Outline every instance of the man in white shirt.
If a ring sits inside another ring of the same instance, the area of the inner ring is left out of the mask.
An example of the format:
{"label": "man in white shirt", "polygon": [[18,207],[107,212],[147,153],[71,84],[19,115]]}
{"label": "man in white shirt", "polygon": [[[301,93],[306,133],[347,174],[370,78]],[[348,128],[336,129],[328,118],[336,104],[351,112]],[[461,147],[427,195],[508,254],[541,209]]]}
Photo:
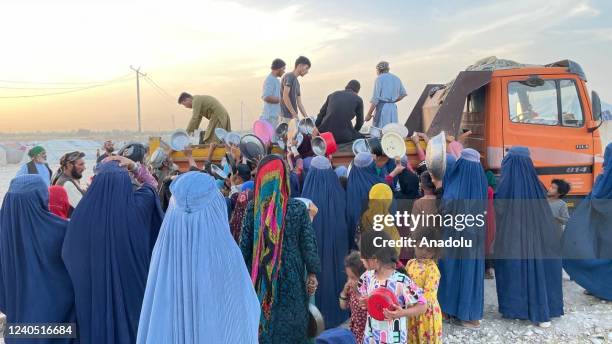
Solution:
{"label": "man in white shirt", "polygon": [[263,111],[261,117],[261,119],[268,121],[274,127],[278,124],[279,116],[281,112],[281,85],[279,79],[285,72],[286,65],[284,61],[278,58],[272,61],[271,72],[266,78],[264,82],[262,96],[264,103]]}
{"label": "man in white shirt", "polygon": [[53,180],[53,185],[58,185],[64,187],[68,195],[69,202],[72,208],[76,208],[78,204],[84,195],[86,190],[81,184],[81,179],[86,168],[84,159],[85,155],[83,152],[75,151],[63,155],[60,160],[60,167],[56,175]]}

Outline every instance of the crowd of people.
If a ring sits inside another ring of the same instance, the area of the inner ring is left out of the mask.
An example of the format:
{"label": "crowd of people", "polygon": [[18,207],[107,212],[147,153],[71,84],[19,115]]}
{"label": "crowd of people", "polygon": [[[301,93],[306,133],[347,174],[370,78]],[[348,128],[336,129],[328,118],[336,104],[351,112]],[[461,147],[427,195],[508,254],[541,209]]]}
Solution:
{"label": "crowd of people", "polygon": [[[441,343],[443,322],[477,330],[483,318],[485,278],[495,278],[500,312],[504,318],[527,320],[546,328],[552,319],[563,315],[562,268],[591,295],[612,300],[612,258],[607,250],[612,243],[610,227],[612,188],[612,143],[605,150],[604,170],[593,185],[593,190],[570,217],[563,198],[569,191],[569,183],[555,179],[547,190],[538,177],[527,147],[513,147],[507,152],[498,175],[484,169],[478,151],[463,147],[462,138],[448,138],[444,176],[429,171],[419,140],[429,140],[421,133],[412,136],[417,144],[419,164],[385,156],[379,143],[356,155],[348,167],[335,164],[333,157],[270,154],[249,161],[237,147],[227,145],[223,166],[216,168],[210,160],[198,166],[188,147],[189,171],[180,172],[170,155],[160,166],[151,167],[145,145],[133,142],[116,151],[111,141],[105,142],[90,181],[82,181],[85,168],[83,152],[66,152],[55,175],[47,165],[45,149],[37,145],[28,152],[31,159],[11,182],[0,212],[0,308],[9,323],[76,323],[81,343],[308,343],[315,339],[321,343]],[[275,59],[264,90],[266,120],[296,120],[299,111],[305,116],[297,77],[307,74],[311,61],[300,56],[293,71],[277,85],[285,64]],[[373,114],[378,126],[398,120],[395,105],[406,94],[398,78],[388,74],[389,66],[383,61],[376,67],[380,75],[366,120]],[[398,212],[426,216],[449,215],[456,219],[487,215],[485,227],[465,220],[460,229],[437,222],[412,227],[380,220],[380,216]],[[330,125],[340,104],[364,111],[355,97],[360,85],[352,80],[345,90],[328,96],[317,125]],[[203,116],[229,127],[229,120],[214,116],[206,104],[223,107],[213,99],[183,94],[179,102],[194,109],[195,128]],[[399,242],[405,237],[420,243],[470,241],[471,246],[416,245],[412,248],[377,244]],[[325,330],[312,325],[313,308],[321,312]],[[47,342],[73,342],[69,338]],[[216,169],[229,171],[224,177]]]}

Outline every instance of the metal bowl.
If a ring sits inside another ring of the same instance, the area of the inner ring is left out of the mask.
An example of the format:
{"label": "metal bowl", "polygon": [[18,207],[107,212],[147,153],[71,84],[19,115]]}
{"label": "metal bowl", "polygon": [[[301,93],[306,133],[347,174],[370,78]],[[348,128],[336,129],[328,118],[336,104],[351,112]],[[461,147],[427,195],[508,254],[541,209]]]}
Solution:
{"label": "metal bowl", "polygon": [[353,142],[352,149],[353,153],[356,157],[359,153],[365,152],[369,153],[370,151],[367,141],[364,139],[358,139]]}
{"label": "metal bowl", "polygon": [[223,179],[227,179],[228,177],[224,170],[214,164],[211,164],[211,171],[221,178]]}
{"label": "metal bowl", "polygon": [[214,131],[216,137],[222,142],[224,142],[226,135],[227,137],[228,132],[223,128],[216,128]]}
{"label": "metal bowl", "polygon": [[327,145],[325,141],[322,137],[318,136],[313,138],[312,139],[311,144],[313,153],[318,156],[324,156],[326,155]]}
{"label": "metal bowl", "polygon": [[313,132],[315,127],[315,124],[312,118],[308,117],[305,118],[299,121],[298,125],[298,129],[302,134],[307,135],[312,135]]}
{"label": "metal bowl", "polygon": [[165,160],[168,158],[168,154],[165,150],[161,148],[157,148],[152,154],[150,158],[150,163],[153,168],[160,168]]}
{"label": "metal bowl", "polygon": [[427,169],[432,176],[433,177],[441,181],[444,177],[446,169],[446,137],[444,131],[443,131],[430,139],[427,145],[426,152],[426,163]]}
{"label": "metal bowl", "polygon": [[325,323],[322,315],[318,308],[313,304],[309,304],[309,313],[308,334],[309,338],[315,338],[321,334],[325,329]]}
{"label": "metal bowl", "polygon": [[241,141],[241,135],[235,132],[228,132],[226,136],[225,137],[224,143],[227,145],[234,146],[239,146]]}
{"label": "metal bowl", "polygon": [[371,137],[375,138],[379,138],[382,137],[383,133],[382,129],[377,127],[371,126],[369,132]]}
{"label": "metal bowl", "polygon": [[393,132],[389,132],[384,134],[381,140],[381,143],[383,151],[389,158],[393,159],[400,158],[406,154],[406,148],[404,140],[400,134]]}
{"label": "metal bowl", "polygon": [[383,135],[390,132],[394,132],[400,135],[403,139],[407,138],[409,133],[408,129],[404,126],[398,123],[389,123],[382,128]]}
{"label": "metal bowl", "polygon": [[191,138],[185,130],[181,129],[180,129],[178,130],[177,130],[171,135],[170,140],[170,147],[175,151],[183,151],[186,147],[190,145],[191,141]]}
{"label": "metal bowl", "polygon": [[242,137],[240,141],[240,149],[242,153],[248,160],[253,161],[260,157],[260,156],[264,156],[266,152],[264,143],[256,136],[252,134],[247,134]]}

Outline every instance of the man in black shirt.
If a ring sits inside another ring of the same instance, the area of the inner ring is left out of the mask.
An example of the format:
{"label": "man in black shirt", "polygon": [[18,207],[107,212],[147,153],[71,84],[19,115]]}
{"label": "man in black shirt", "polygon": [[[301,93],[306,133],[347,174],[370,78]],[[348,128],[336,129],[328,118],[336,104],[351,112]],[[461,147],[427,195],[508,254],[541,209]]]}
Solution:
{"label": "man in black shirt", "polygon": [[[334,136],[335,140],[338,144],[350,142],[362,137],[359,131],[364,123],[363,108],[363,100],[357,95],[360,89],[360,83],[356,80],[351,80],[344,90],[337,91],[329,95],[325,103],[322,107],[319,113],[315,124],[319,132],[331,132]],[[353,128],[352,121],[353,117],[357,120]]]}

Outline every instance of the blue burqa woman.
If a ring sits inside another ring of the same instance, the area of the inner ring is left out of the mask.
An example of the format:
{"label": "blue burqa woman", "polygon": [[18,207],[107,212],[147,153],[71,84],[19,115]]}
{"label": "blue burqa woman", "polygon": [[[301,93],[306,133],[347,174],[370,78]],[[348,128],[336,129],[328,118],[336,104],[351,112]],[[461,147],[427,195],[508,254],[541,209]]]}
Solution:
{"label": "blue burqa woman", "polygon": [[495,194],[496,224],[496,234],[494,250],[497,293],[500,313],[506,318],[527,319],[542,326],[548,326],[551,318],[563,315],[562,276],[560,254],[560,231],[556,224],[546,198],[546,190],[539,180],[527,147],[512,147],[502,161],[500,180]]}
{"label": "blue burqa woman", "polygon": [[62,256],[74,286],[79,337],[82,343],[135,343],[136,337],[151,255],[159,230],[163,216],[157,195],[153,187],[146,185],[135,189],[127,171],[115,162],[108,162],[98,166],[96,174],[88,191],[75,210],[69,224],[62,251]]}
{"label": "blue burqa woman", "polygon": [[[69,323],[75,321],[74,304],[74,295],[71,282],[61,257],[61,249],[68,223],[48,211],[48,189],[40,175],[21,175],[12,180],[0,211],[0,311],[5,314],[7,323]],[[71,343],[72,339],[37,339],[35,343]],[[4,338],[7,343],[27,343],[22,339]]]}
{"label": "blue burqa woman", "polygon": [[438,293],[438,298],[443,312],[450,317],[458,319],[464,327],[478,327],[483,316],[484,296],[484,240],[485,228],[484,223],[476,221],[458,221],[470,215],[474,217],[485,214],[487,203],[487,182],[484,170],[480,162],[480,155],[477,151],[468,148],[463,150],[460,157],[448,171],[445,175],[441,211],[444,216],[451,216],[457,220],[457,224],[453,226],[444,225],[444,239],[471,240],[472,247],[462,247],[444,248],[443,258],[439,263],[441,278]]}
{"label": "blue burqa woman", "polygon": [[606,300],[612,300],[612,142],[605,148],[603,172],[597,177],[591,193],[586,199],[582,201],[571,217],[566,226],[563,239],[563,267],[573,280],[581,286],[589,293]]}
{"label": "blue burqa woman", "polygon": [[347,319],[348,314],[340,309],[338,302],[338,297],[346,281],[346,277],[343,266],[343,261],[349,250],[348,243],[348,231],[346,219],[346,195],[328,159],[324,157],[318,156],[313,159],[305,181],[302,193],[302,197],[312,200],[319,210],[313,222],[316,239],[321,265],[321,272],[319,278],[319,287],[316,295],[316,305],[322,313],[325,320],[326,328],[336,327]]}
{"label": "blue burqa woman", "polygon": [[241,253],[231,234],[226,214],[226,202],[217,188],[213,176],[199,172],[189,172],[176,178],[171,185],[172,197],[153,252],[139,324],[137,343],[177,343],[257,343],[260,312],[259,303]]}
{"label": "blue burqa woman", "polygon": [[373,185],[380,183],[385,183],[384,179],[376,174],[376,170],[372,154],[363,152],[356,155],[349,173],[348,178],[346,194],[346,202],[347,222],[349,238],[348,238],[351,248],[357,249],[357,245],[355,245],[354,237],[363,211],[367,205],[369,192]]}

